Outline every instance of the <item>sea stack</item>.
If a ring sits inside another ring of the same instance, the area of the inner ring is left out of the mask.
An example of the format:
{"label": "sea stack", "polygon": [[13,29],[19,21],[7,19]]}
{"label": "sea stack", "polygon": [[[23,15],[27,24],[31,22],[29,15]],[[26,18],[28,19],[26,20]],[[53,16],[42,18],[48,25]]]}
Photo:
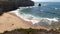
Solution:
{"label": "sea stack", "polygon": [[40,2],[38,6],[41,6]]}
{"label": "sea stack", "polygon": [[30,0],[0,0],[0,15],[1,15],[6,12],[7,12],[18,9],[20,7],[32,6],[34,6],[34,2]]}

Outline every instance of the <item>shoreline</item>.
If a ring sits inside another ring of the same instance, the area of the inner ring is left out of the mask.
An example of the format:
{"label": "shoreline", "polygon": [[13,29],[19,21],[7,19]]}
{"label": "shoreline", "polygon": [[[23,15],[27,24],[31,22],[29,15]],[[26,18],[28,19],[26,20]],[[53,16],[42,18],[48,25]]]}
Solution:
{"label": "shoreline", "polygon": [[[31,23],[33,22],[30,21],[27,21],[21,18],[21,15],[20,17],[16,15],[18,14],[16,13],[17,11],[16,12],[14,11],[12,12],[2,14],[4,15],[0,17],[0,25],[1,23],[0,28],[0,32],[4,33],[2,32],[7,31],[12,31],[12,30],[21,28],[26,29],[32,28],[33,29],[40,29],[51,30],[53,28],[47,28],[43,26],[37,25],[39,24],[35,25]],[[2,28],[3,28],[3,29],[2,30]]]}
{"label": "shoreline", "polygon": [[[17,15],[19,17],[26,21],[32,22],[33,26],[34,24],[39,24],[40,22],[47,22],[47,24],[48,26],[51,25],[52,23],[56,23],[59,22],[56,18],[50,19],[50,18],[42,18],[40,19],[40,18],[39,19],[33,16],[28,17],[28,16],[25,16],[25,15],[22,16],[22,15],[19,14],[18,12]],[[40,25],[42,24],[43,27],[43,24],[41,23]],[[55,25],[57,25],[55,24]],[[45,23],[46,24],[46,23]],[[49,28],[49,27],[48,27]]]}
{"label": "shoreline", "polygon": [[3,16],[0,16],[0,33],[3,33],[5,31],[11,31],[15,29],[21,29],[19,28],[27,29],[31,28],[34,29],[41,29],[50,30],[52,28],[47,28],[40,26],[36,25],[38,26],[33,25],[32,22],[26,21],[16,15],[17,14],[11,13],[4,13]]}
{"label": "shoreline", "polygon": [[[52,18],[50,19],[50,18],[42,18],[41,19],[39,18],[37,19],[36,17],[32,16],[31,14],[29,18],[28,16],[22,15],[18,13],[19,9],[16,10],[16,11],[12,11],[12,13],[16,14],[16,16],[24,20],[24,21],[31,22],[34,25],[34,24],[38,24],[39,25],[40,24],[40,26],[44,26],[44,27],[47,27],[46,25],[48,25],[48,28],[52,28],[52,27],[55,27],[56,25],[58,25],[58,22],[59,22],[56,18]],[[45,25],[44,25],[45,22]],[[53,25],[53,26],[50,25]],[[43,24],[41,25],[41,24]],[[24,8],[24,7],[23,7]],[[27,14],[26,15],[27,15]],[[30,18],[31,18],[31,19]],[[55,24],[55,25],[54,25]],[[51,27],[50,26],[51,26]],[[58,26],[59,27],[59,26]]]}

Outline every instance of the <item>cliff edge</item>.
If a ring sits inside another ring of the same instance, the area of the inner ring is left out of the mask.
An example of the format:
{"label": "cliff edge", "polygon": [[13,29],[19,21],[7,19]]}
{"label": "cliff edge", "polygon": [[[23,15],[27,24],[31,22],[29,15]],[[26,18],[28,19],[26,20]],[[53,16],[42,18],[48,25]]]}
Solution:
{"label": "cliff edge", "polygon": [[34,6],[34,2],[30,0],[0,0],[0,15],[1,15],[6,12],[7,12],[18,9],[20,7],[32,6]]}

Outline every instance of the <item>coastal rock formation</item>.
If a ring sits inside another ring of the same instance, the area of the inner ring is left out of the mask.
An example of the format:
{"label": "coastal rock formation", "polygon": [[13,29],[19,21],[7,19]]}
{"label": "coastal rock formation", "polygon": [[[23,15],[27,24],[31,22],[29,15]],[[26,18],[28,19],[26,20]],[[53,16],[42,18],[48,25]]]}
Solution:
{"label": "coastal rock formation", "polygon": [[30,0],[0,0],[0,15],[1,15],[6,12],[8,12],[14,10],[15,10],[20,7],[32,6],[34,6],[34,2]]}
{"label": "coastal rock formation", "polygon": [[40,6],[41,6],[41,4],[37,5]]}

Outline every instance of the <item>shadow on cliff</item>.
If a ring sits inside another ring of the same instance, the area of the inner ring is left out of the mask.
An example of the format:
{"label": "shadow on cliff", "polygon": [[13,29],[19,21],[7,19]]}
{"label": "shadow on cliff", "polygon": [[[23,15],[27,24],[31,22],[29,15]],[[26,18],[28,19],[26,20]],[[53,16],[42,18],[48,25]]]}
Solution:
{"label": "shadow on cliff", "polygon": [[15,10],[19,8],[20,7],[32,6],[34,6],[34,2],[30,0],[2,0],[4,1],[0,0],[0,15],[2,15],[4,13]]}

